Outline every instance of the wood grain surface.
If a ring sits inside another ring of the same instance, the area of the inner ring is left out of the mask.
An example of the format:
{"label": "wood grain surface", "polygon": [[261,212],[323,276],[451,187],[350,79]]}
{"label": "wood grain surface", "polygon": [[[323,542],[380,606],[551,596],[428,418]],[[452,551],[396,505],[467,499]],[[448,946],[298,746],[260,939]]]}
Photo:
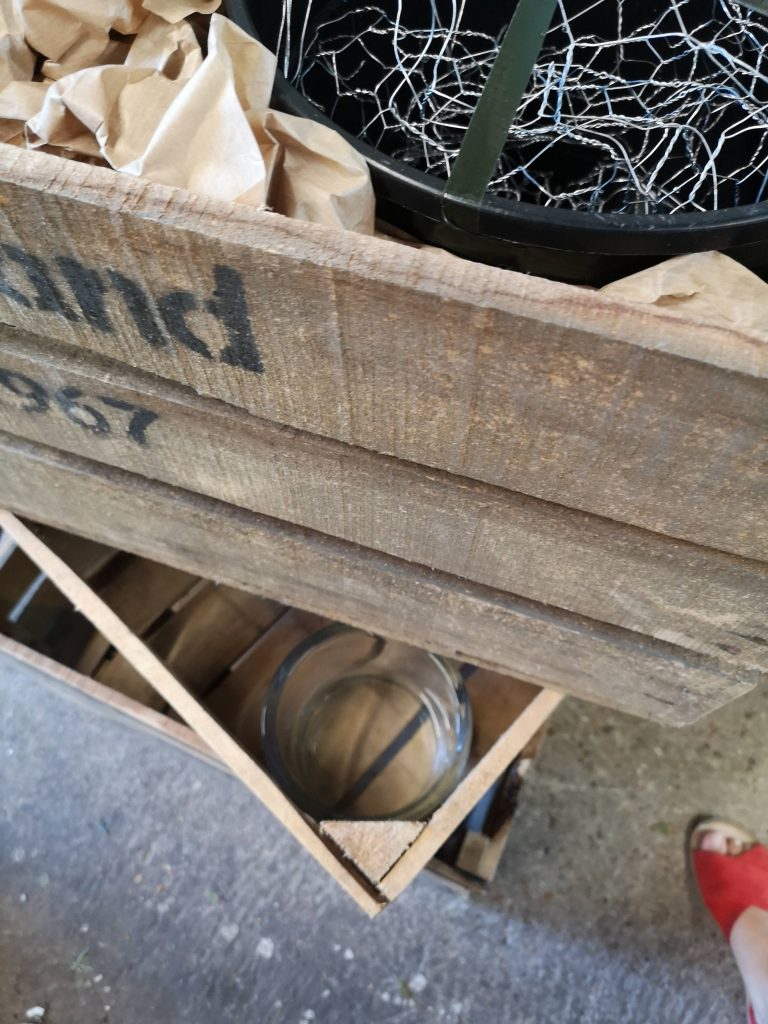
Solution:
{"label": "wood grain surface", "polygon": [[764,629],[768,602],[768,566],[498,488],[281,426],[105,358],[0,326],[0,429],[401,558],[715,656],[734,664],[768,668],[768,635]]}
{"label": "wood grain surface", "polygon": [[0,321],[116,358],[248,410],[269,420],[745,557],[767,559],[766,489],[768,336],[687,319],[677,314],[383,240],[338,232],[233,205],[203,201],[186,193],[51,156],[0,147]]}
{"label": "wood grain surface", "polygon": [[752,689],[761,675],[676,646],[422,567],[196,495],[5,435],[0,438],[0,457],[6,471],[0,479],[0,503],[22,514],[238,587],[440,653],[671,724],[689,723]]}
{"label": "wood grain surface", "polygon": [[[194,694],[204,695],[282,611],[282,606],[251,593],[220,585],[205,582],[182,607],[168,616],[157,628],[142,636],[149,648],[161,658],[171,672]],[[95,676],[97,680],[151,707],[161,710],[164,706],[162,699],[128,661],[118,653],[101,665]]]}
{"label": "wood grain surface", "polygon": [[232,771],[370,916],[375,916],[382,908],[382,904],[329,849],[298,809],[289,802],[269,776],[250,757],[192,694],[187,691],[162,662],[98,596],[95,592],[28,528],[9,512],[1,510],[0,526],[9,532],[61,591],[93,624]]}
{"label": "wood grain surface", "polygon": [[[507,768],[560,703],[563,696],[508,678],[477,672],[468,680],[473,706],[485,697],[499,712],[492,723],[489,716],[478,737],[477,757],[459,784],[428,822],[383,821],[314,822],[304,819],[231,733],[174,675],[163,661],[117,616],[101,597],[25,524],[5,510],[0,510],[0,528],[10,533],[51,582],[114,645],[122,659],[196,730],[197,749],[214,751],[371,917],[376,915],[387,902],[395,898],[424,867],[487,790]],[[124,692],[110,693],[79,674],[63,670],[19,645],[0,643],[0,650],[45,670],[83,694],[102,700],[113,709],[132,713],[137,720],[162,730],[163,734],[184,742],[184,730],[145,711],[146,693],[127,700]],[[267,654],[272,640],[308,625],[291,611],[255,645]],[[365,877],[371,888],[359,883]],[[317,842],[321,836],[332,844]],[[194,604],[193,597],[183,607]]]}

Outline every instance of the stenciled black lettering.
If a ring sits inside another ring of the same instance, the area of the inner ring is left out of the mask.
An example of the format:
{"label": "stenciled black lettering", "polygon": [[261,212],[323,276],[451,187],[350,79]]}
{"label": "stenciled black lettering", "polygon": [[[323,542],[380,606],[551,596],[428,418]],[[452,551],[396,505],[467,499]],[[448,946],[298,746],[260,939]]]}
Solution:
{"label": "stenciled black lettering", "polygon": [[113,333],[113,327],[103,299],[107,288],[98,270],[87,267],[72,257],[59,257],[56,262],[77,300],[86,321],[97,330],[103,333]]}
{"label": "stenciled black lettering", "polygon": [[116,270],[108,269],[107,274],[111,283],[121,295],[127,309],[144,341],[156,348],[167,347],[167,341],[150,307],[149,298],[140,284]]}
{"label": "stenciled black lettering", "polygon": [[234,269],[217,264],[214,268],[215,283],[214,298],[206,302],[206,309],[224,325],[230,342],[220,353],[221,361],[229,365],[260,374],[265,371],[260,352],[254,335],[241,275]]}
{"label": "stenciled black lettering", "polygon": [[108,421],[102,413],[91,406],[82,404],[78,401],[83,395],[82,391],[75,387],[66,387],[58,390],[54,393],[54,397],[59,407],[70,421],[97,435],[104,436],[110,434],[110,426]]}
{"label": "stenciled black lettering", "polygon": [[2,260],[0,260],[0,294],[4,295],[12,301],[26,308],[32,308],[32,301],[23,293],[8,282],[5,278],[2,272],[3,268]]}
{"label": "stenciled black lettering", "polygon": [[157,414],[147,409],[126,401],[109,396],[99,396],[100,401],[113,408],[127,412],[132,413],[127,429],[128,436],[138,445],[144,447],[150,447],[146,435],[148,428],[159,418]]}
{"label": "stenciled black lettering", "polygon": [[[70,321],[77,322],[80,318],[63,297],[44,262],[39,258],[28,253],[16,246],[3,244],[0,248],[8,258],[19,265],[24,271],[26,276],[35,289],[36,296],[34,305],[40,310],[58,313]],[[22,305],[32,306],[26,296],[22,296]]]}
{"label": "stenciled black lettering", "polygon": [[50,407],[49,395],[44,387],[29,377],[21,373],[0,368],[0,384],[13,394],[26,402],[21,407],[23,411],[34,413],[46,413]]}
{"label": "stenciled black lettering", "polygon": [[180,290],[169,292],[159,298],[158,307],[166,327],[173,338],[195,353],[209,360],[213,358],[210,350],[204,341],[195,334],[189,326],[186,319],[189,314],[200,310],[200,305],[192,293]]}

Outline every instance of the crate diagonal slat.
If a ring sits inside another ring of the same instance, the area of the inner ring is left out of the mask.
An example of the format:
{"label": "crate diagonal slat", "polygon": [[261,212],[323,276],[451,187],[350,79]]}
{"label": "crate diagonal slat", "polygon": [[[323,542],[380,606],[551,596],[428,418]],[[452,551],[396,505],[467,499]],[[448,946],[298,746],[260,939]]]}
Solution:
{"label": "crate diagonal slat", "polygon": [[[199,737],[305,847],[370,917],[375,916],[410,884],[488,790],[501,777],[558,706],[563,695],[528,683],[517,683],[483,671],[475,673],[478,692],[492,693],[494,680],[502,689],[496,701],[496,728],[489,724],[495,713],[480,720],[474,737],[469,770],[462,782],[428,822],[321,822],[319,830],[293,805],[246,750],[95,591],[34,533],[10,512],[0,510],[0,527],[58,588]],[[266,638],[282,631],[291,638],[301,619],[287,612],[242,660],[241,668],[264,646]]]}

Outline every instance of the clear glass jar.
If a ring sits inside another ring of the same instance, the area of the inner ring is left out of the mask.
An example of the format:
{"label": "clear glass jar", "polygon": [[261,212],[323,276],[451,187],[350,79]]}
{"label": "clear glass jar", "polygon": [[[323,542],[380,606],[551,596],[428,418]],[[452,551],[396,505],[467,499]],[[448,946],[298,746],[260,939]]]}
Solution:
{"label": "clear glass jar", "polygon": [[336,623],[314,634],[297,647],[277,670],[262,709],[262,745],[269,772],[295,804],[317,819],[373,820],[382,819],[418,820],[428,817],[450,794],[466,767],[471,739],[471,711],[458,668],[439,656]]}

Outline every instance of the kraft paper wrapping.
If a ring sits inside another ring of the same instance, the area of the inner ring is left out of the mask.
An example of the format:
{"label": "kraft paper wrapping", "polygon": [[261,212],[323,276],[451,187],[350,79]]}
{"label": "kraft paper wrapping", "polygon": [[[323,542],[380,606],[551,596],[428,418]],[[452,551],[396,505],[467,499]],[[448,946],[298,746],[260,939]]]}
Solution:
{"label": "kraft paper wrapping", "polygon": [[220,0],[205,2],[185,2],[179,0],[72,0],[6,0],[19,8],[26,30],[26,40],[31,48],[48,59],[42,68],[46,79],[57,79],[83,68],[119,62],[125,43],[109,38],[112,32],[130,36],[141,33],[149,16],[156,16],[166,23],[176,23],[195,12],[212,13],[220,4]]}
{"label": "kraft paper wrapping", "polygon": [[[311,121],[268,110],[277,60],[265,48],[220,14],[211,16],[205,54],[192,24],[184,19],[191,14],[212,14],[220,0],[99,0],[4,0],[0,0],[0,44],[5,47],[0,88],[0,140],[99,162],[127,174],[186,189],[204,197],[275,209],[290,216],[372,234],[375,202],[366,163],[358,153],[335,132]],[[45,58],[40,80],[34,80],[36,50]]]}
{"label": "kraft paper wrapping", "polygon": [[768,340],[768,284],[736,261],[718,252],[706,252],[671,259],[659,265],[606,286],[602,290],[605,294],[628,301],[659,306],[684,316],[719,322],[732,328],[765,335]]}

